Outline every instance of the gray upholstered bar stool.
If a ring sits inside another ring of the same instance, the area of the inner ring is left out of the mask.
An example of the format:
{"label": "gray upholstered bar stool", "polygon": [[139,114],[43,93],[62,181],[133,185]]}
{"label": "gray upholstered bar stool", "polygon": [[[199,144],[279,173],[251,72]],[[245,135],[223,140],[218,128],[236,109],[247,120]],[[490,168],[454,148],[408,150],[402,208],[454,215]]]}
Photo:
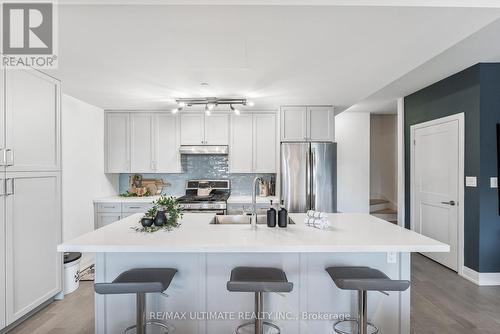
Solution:
{"label": "gray upholstered bar stool", "polygon": [[237,327],[236,334],[240,333],[241,329],[248,326],[254,325],[255,329],[254,334],[264,334],[264,326],[268,326],[275,329],[280,334],[280,328],[276,325],[262,319],[263,305],[263,292],[291,292],[293,288],[293,283],[288,282],[285,272],[280,269],[275,268],[255,267],[236,267],[231,272],[230,281],[227,282],[227,290],[234,292],[251,292],[255,293],[255,311],[256,318],[252,321],[243,324]]}
{"label": "gray upholstered bar stool", "polygon": [[163,293],[169,286],[177,271],[176,269],[168,268],[140,268],[129,270],[120,274],[117,278],[110,283],[97,283],[93,286],[97,294],[136,294],[136,324],[125,329],[123,333],[135,328],[137,334],[145,334],[147,325],[152,325],[159,326],[165,329],[165,333],[172,333],[173,327],[160,322],[151,321],[149,322],[146,321],[146,293]]}
{"label": "gray upholstered bar stool", "polygon": [[[350,319],[336,322],[333,327],[335,332],[341,334],[348,334],[355,333],[359,334],[378,333],[377,327],[367,321],[367,291],[378,291],[387,294],[386,291],[406,291],[410,285],[410,282],[406,280],[393,280],[379,270],[367,267],[330,267],[325,269],[329,274],[337,287],[344,290],[358,290],[358,320]],[[349,329],[341,329],[342,325],[349,325]]]}

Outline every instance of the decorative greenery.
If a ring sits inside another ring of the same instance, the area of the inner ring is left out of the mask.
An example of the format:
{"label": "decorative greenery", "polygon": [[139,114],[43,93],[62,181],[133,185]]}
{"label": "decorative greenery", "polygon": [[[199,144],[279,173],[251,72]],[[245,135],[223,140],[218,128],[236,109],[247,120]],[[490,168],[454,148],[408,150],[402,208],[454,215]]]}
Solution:
{"label": "decorative greenery", "polygon": [[145,217],[152,218],[154,219],[156,215],[157,211],[157,208],[154,206],[152,207],[146,211],[145,216]]}
{"label": "decorative greenery", "polygon": [[143,227],[142,225],[130,227],[138,232],[143,232],[150,233],[155,232],[160,230],[169,231],[179,226],[178,220],[183,216],[182,210],[179,205],[177,200],[173,197],[169,197],[162,195],[157,200],[153,201],[153,207],[148,210],[145,214],[145,217],[149,217],[154,219],[158,211],[164,211],[168,218],[166,223],[162,226],[157,226]]}

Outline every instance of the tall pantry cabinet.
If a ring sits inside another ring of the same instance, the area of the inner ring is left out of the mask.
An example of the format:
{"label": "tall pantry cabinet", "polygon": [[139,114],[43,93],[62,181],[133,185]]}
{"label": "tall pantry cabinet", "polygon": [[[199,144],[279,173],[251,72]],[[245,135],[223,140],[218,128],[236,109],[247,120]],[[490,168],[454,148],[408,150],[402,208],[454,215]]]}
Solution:
{"label": "tall pantry cabinet", "polygon": [[62,256],[56,249],[62,238],[61,205],[61,120],[60,105],[61,97],[59,81],[36,70],[17,70],[1,70],[0,103],[0,329],[6,327],[56,295],[62,288]]}

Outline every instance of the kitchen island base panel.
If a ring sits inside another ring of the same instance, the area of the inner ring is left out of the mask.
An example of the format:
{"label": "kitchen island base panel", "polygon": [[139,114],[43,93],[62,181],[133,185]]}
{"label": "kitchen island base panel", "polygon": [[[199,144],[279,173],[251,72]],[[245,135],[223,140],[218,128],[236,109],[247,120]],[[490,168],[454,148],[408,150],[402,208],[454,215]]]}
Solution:
{"label": "kitchen island base panel", "polygon": [[[325,269],[329,266],[368,266],[381,270],[392,279],[410,280],[410,253],[398,253],[397,263],[387,263],[387,253],[99,253],[96,257],[96,282],[110,282],[122,272],[133,268],[162,267],[174,267],[179,270],[168,290],[168,297],[157,294],[149,294],[147,300],[147,312],[148,320],[152,313],[157,317],[174,325],[178,334],[193,334],[232,333],[237,326],[249,320],[245,317],[252,314],[254,307],[254,298],[247,293],[236,293],[227,291],[226,286],[232,268],[239,266],[260,266],[282,268],[286,273],[288,280],[294,284],[293,292],[285,294],[267,293],[265,301],[264,309],[280,319],[271,319],[281,328],[283,333],[295,334],[316,333],[331,333],[335,316],[349,314],[355,317],[357,310],[356,294],[336,288]],[[368,317],[384,334],[410,334],[410,290],[402,292],[391,292],[389,297],[377,292],[369,292],[368,305]],[[96,334],[120,333],[135,320],[135,295],[96,295]],[[328,316],[330,320],[317,320]],[[221,316],[225,319],[213,319]]]}

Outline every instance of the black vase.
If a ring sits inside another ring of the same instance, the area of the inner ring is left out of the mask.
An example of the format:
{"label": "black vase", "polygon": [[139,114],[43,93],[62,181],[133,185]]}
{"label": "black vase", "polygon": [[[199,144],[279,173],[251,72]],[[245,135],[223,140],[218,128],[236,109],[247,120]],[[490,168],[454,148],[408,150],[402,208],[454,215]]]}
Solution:
{"label": "black vase", "polygon": [[164,225],[167,221],[167,215],[166,217],[165,211],[157,211],[154,221],[154,225],[159,227]]}
{"label": "black vase", "polygon": [[144,217],[141,219],[141,223],[143,227],[149,227],[153,225],[153,223],[154,219],[150,217]]}

